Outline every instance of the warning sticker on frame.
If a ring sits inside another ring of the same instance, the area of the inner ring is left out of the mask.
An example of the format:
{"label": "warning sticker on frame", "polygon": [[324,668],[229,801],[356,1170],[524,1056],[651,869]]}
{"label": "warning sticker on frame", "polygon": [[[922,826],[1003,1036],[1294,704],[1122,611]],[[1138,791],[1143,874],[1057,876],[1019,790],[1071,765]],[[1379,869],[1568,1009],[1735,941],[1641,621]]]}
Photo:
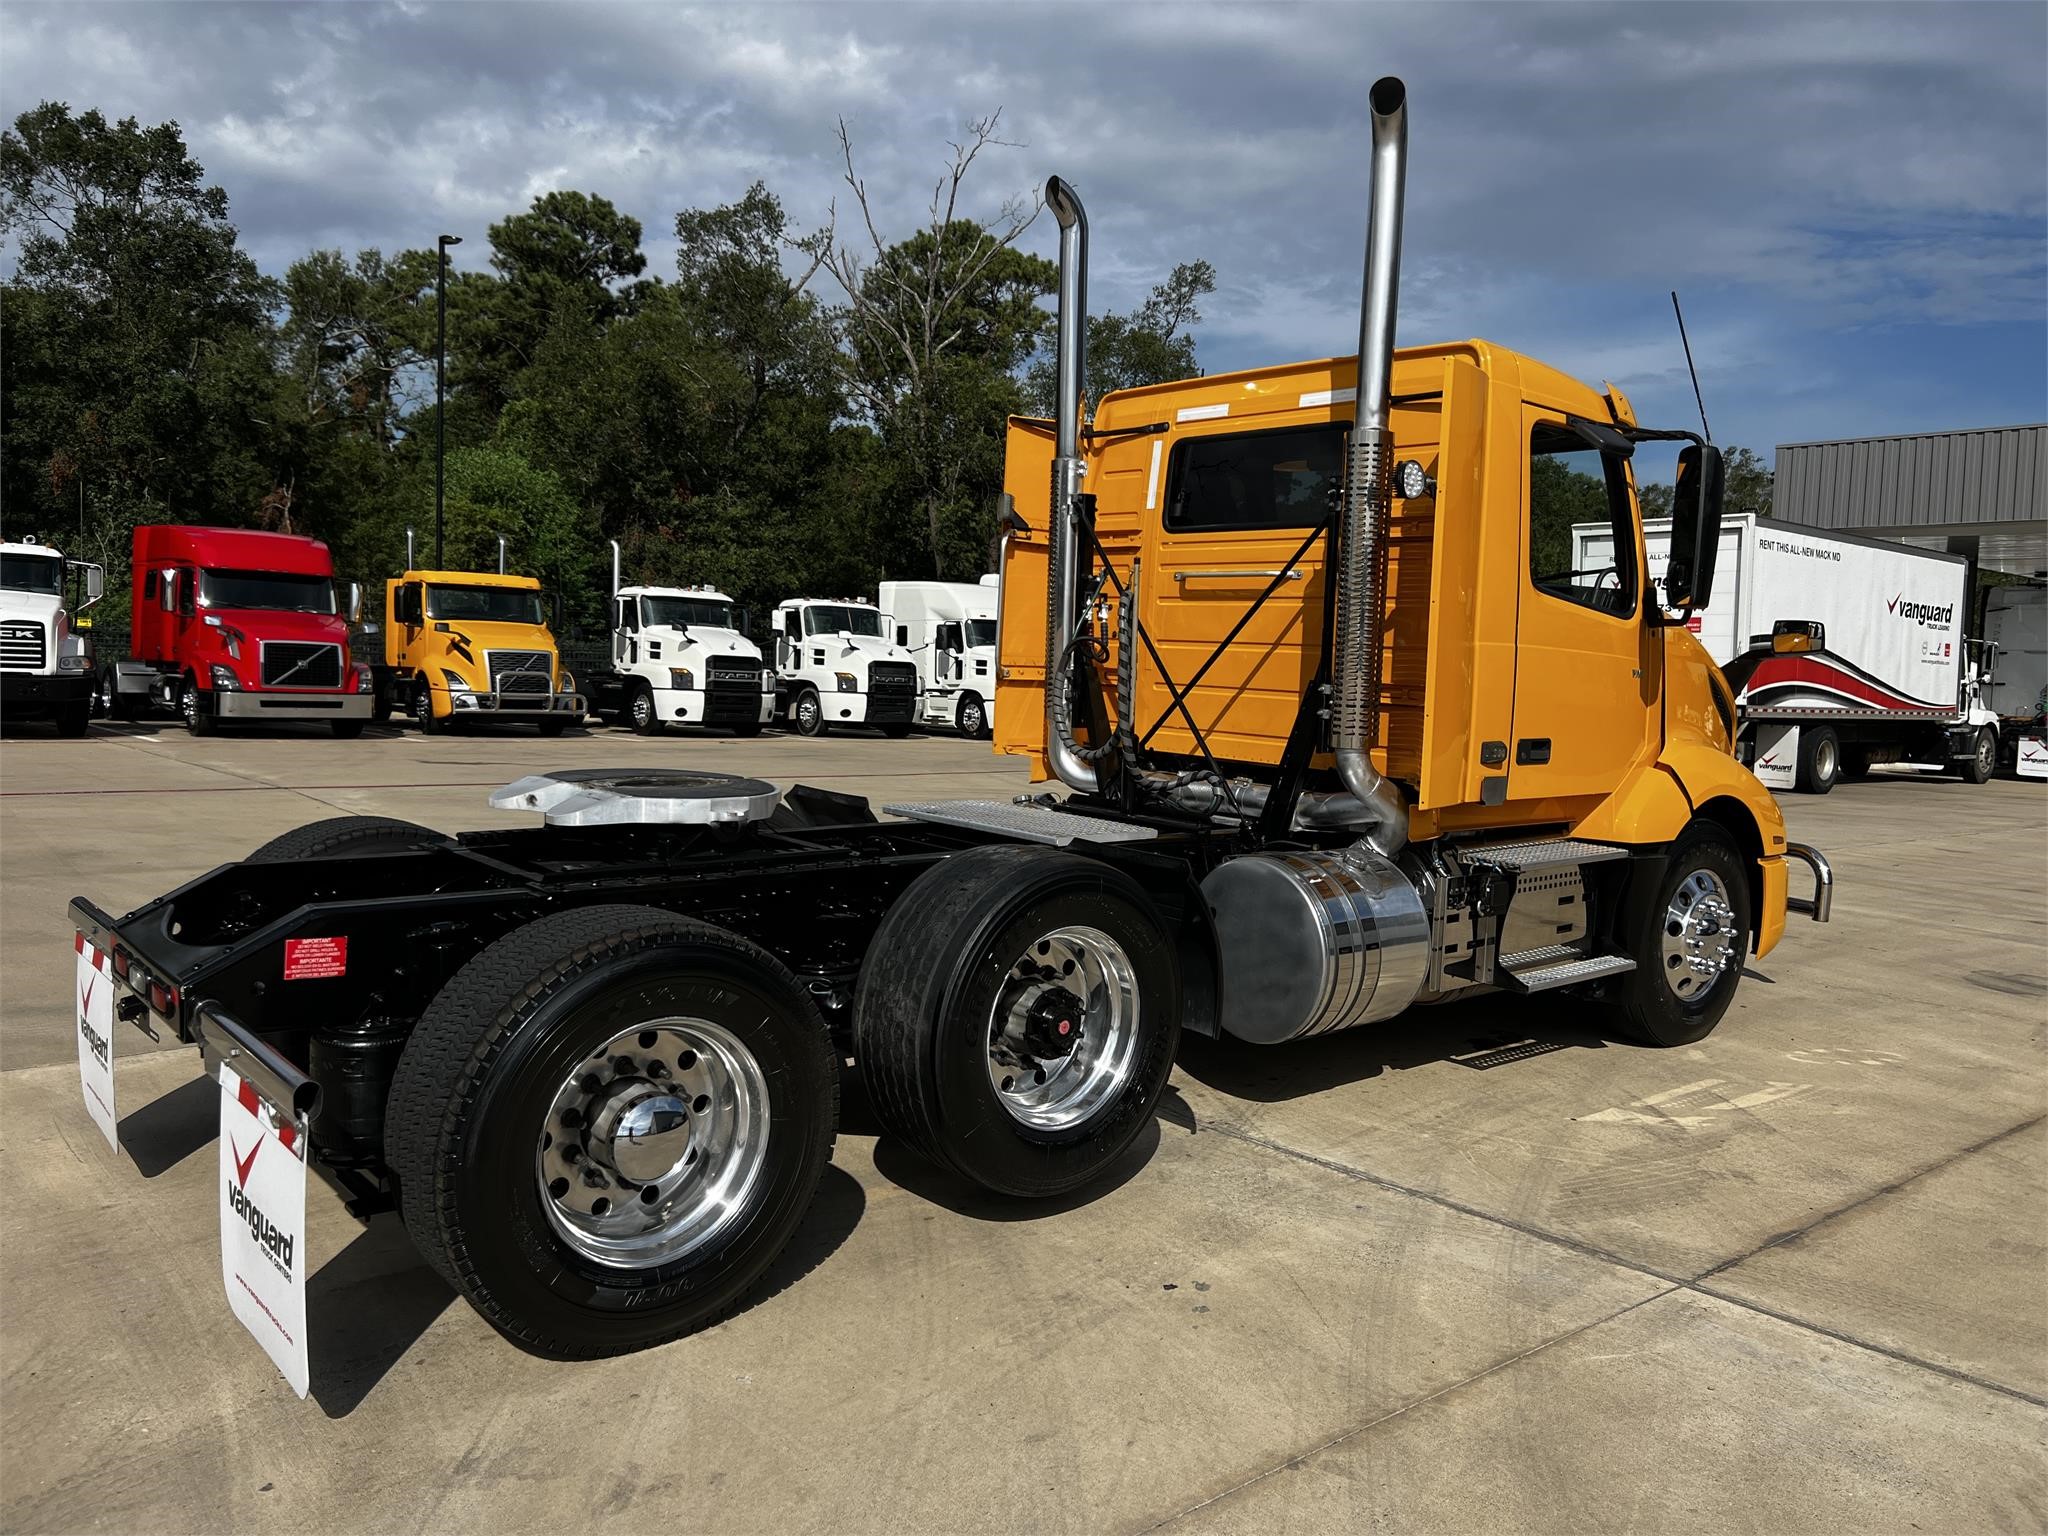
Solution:
{"label": "warning sticker on frame", "polygon": [[289,1118],[277,1126],[254,1088],[225,1063],[220,1070],[221,1096],[219,1150],[223,1279],[232,1312],[260,1343],[301,1399],[308,1395],[310,1376],[305,1320],[305,1171],[303,1139]]}
{"label": "warning sticker on frame", "polygon": [[346,936],[287,939],[285,946],[283,977],[285,981],[335,978],[345,974],[348,940]]}
{"label": "warning sticker on frame", "polygon": [[80,933],[75,940],[76,959],[77,1043],[83,1095],[89,1115],[102,1131],[112,1149],[119,1154],[113,1063],[114,981],[107,968],[107,956],[88,943]]}

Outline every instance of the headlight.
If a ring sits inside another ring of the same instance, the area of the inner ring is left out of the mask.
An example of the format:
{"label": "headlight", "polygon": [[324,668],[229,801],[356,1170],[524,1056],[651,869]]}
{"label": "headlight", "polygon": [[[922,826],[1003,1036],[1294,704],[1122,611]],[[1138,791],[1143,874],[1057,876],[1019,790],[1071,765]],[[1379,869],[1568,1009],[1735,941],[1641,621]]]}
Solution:
{"label": "headlight", "polygon": [[687,668],[669,668],[670,687],[679,690],[693,690],[695,686],[693,672]]}
{"label": "headlight", "polygon": [[450,669],[442,668],[445,685],[451,695],[468,695],[473,693],[473,688],[459,675]]}
{"label": "headlight", "polygon": [[576,692],[576,681],[572,673],[565,668],[560,673],[557,692],[570,693]]}
{"label": "headlight", "polygon": [[765,695],[774,693],[776,686],[776,678],[774,672],[765,666],[760,673],[760,684],[761,690]]}
{"label": "headlight", "polygon": [[838,691],[844,693],[857,691],[857,680],[854,674],[846,672],[837,672],[836,677]]}
{"label": "headlight", "polygon": [[233,670],[222,664],[215,663],[211,667],[212,686],[217,691],[240,691],[241,685]]}
{"label": "headlight", "polygon": [[375,692],[375,683],[371,670],[366,667],[357,667],[355,674],[355,692],[365,694]]}
{"label": "headlight", "polygon": [[70,654],[59,657],[58,670],[62,672],[79,672],[89,670],[89,658],[82,654]]}

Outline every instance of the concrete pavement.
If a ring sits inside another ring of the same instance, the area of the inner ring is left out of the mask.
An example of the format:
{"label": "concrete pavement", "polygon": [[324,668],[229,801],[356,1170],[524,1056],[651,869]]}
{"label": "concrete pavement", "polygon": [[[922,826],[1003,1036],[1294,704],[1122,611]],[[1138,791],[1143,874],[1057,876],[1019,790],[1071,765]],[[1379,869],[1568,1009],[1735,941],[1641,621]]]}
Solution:
{"label": "concrete pavement", "polygon": [[84,1117],[72,1055],[66,897],[83,891],[117,912],[305,820],[374,810],[451,830],[492,824],[487,788],[540,766],[688,762],[887,798],[1016,793],[1016,767],[958,740],[493,737],[211,738],[99,728],[83,743],[22,729],[0,742],[0,915],[10,936],[0,1014],[0,1132],[11,1155],[0,1258],[0,1525],[9,1530],[551,1530],[662,1524],[685,1530],[1606,1529],[2038,1529],[2048,1521],[2048,1077],[2041,1058],[2048,993],[2048,798],[2037,784],[1965,785],[1876,774],[1825,799],[1786,798],[1794,832],[1829,852],[1841,882],[1830,927],[1797,922],[1707,1042],[1668,1053],[1603,1042],[1569,1006],[1490,998],[1291,1048],[1190,1043],[1158,1123],[1103,1191],[1048,1209],[988,1201],[875,1136],[856,1091],[819,1203],[760,1299],[720,1327],[649,1354],[581,1366],[535,1361],[508,1347],[418,1262],[390,1217],[362,1229],[316,1184],[309,1193],[314,1400],[300,1404],[225,1309],[211,1204],[214,1101],[190,1054],[124,1033],[120,1164]]}

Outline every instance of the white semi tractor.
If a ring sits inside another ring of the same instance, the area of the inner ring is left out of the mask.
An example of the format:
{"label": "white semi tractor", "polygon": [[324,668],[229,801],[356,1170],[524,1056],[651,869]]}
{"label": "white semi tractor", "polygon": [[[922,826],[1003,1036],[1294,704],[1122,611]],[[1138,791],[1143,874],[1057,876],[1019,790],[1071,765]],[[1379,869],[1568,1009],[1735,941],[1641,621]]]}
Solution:
{"label": "white semi tractor", "polygon": [[[1998,718],[1979,698],[1985,681],[1977,643],[1966,640],[1970,602],[1968,561],[1961,556],[1750,515],[1725,517],[1718,541],[1712,603],[1691,616],[1690,625],[1733,687],[1740,728],[1739,754],[1768,787],[1824,794],[1843,778],[1860,778],[1874,763],[1899,762],[1950,769],[1979,784],[1996,771]],[[1616,566],[1608,524],[1574,526],[1572,570],[1578,583],[1596,586]],[[1662,580],[1671,543],[1669,519],[1645,519],[1642,534],[1651,578]]]}
{"label": "white semi tractor", "polygon": [[98,601],[104,592],[104,569],[97,564],[67,560],[59,550],[39,543],[0,543],[0,716],[9,722],[40,719],[53,720],[60,736],[83,736],[89,727],[96,687],[89,635],[76,623],[75,616]]}
{"label": "white semi tractor", "polygon": [[970,739],[987,738],[994,694],[999,578],[990,575],[978,583],[927,581],[882,582],[878,592],[879,607],[893,619],[895,641],[908,651],[917,669],[920,696],[918,717],[925,725],[947,727]]}
{"label": "white semi tractor", "polygon": [[777,606],[770,621],[775,649],[776,710],[800,735],[817,736],[842,725],[870,725],[893,739],[907,735],[916,721],[919,701],[918,670],[908,650],[896,642],[888,617],[875,605],[854,599],[790,599]]}
{"label": "white semi tractor", "polygon": [[596,677],[588,689],[593,713],[608,722],[625,724],[640,735],[658,734],[671,724],[725,726],[742,736],[757,735],[773,715],[776,703],[775,680],[758,647],[747,635],[746,614],[724,593],[712,588],[620,585],[619,545],[613,541],[612,593],[608,617],[612,668]]}

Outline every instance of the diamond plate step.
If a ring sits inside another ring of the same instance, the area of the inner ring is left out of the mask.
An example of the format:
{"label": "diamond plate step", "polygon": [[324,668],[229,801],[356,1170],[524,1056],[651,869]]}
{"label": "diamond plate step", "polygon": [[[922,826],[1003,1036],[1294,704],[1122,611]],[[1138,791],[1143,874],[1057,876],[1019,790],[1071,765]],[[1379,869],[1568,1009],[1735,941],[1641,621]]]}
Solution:
{"label": "diamond plate step", "polygon": [[1629,850],[1624,847],[1568,838],[1554,838],[1464,847],[1460,852],[1468,863],[1483,863],[1499,870],[1520,873],[1565,866],[1577,866],[1627,858]]}
{"label": "diamond plate step", "polygon": [[1158,829],[1051,809],[1041,806],[965,800],[884,805],[884,811],[913,820],[990,832],[1028,842],[1062,847],[1076,841],[1103,843],[1154,840]]}
{"label": "diamond plate step", "polygon": [[1546,991],[1634,971],[1637,963],[1629,957],[1617,955],[1585,956],[1565,946],[1548,946],[1504,957],[1496,973],[1498,983],[1506,989],[1526,993]]}

